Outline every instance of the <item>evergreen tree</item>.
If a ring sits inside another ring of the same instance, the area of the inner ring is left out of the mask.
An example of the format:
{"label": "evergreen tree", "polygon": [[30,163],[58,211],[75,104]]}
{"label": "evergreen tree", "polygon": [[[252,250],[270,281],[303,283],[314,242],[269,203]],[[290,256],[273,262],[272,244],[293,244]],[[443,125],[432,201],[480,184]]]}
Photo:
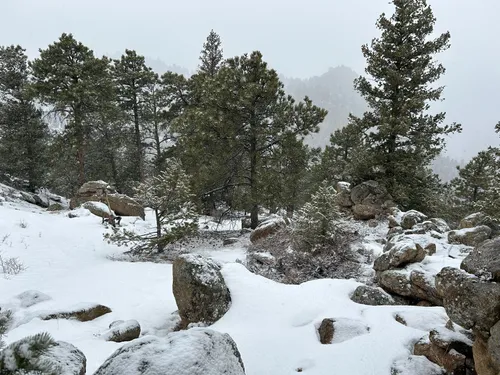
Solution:
{"label": "evergreen tree", "polygon": [[144,57],[131,50],[126,50],[119,60],[114,61],[113,74],[121,107],[130,115],[130,121],[133,125],[134,132],[135,148],[133,156],[133,164],[136,168],[132,178],[138,181],[144,181],[145,175],[145,167],[144,163],[145,159],[144,130],[145,125],[144,120],[144,107],[145,96],[148,88],[156,82],[158,78],[151,68],[146,66]]}
{"label": "evergreen tree", "polygon": [[59,40],[40,51],[40,57],[31,62],[34,78],[33,90],[43,103],[52,106],[52,111],[61,115],[68,121],[65,131],[69,145],[76,156],[76,165],[78,173],[78,180],[73,183],[82,185],[86,180],[86,167],[88,144],[92,130],[92,124],[86,120],[89,115],[96,112],[99,108],[113,96],[113,88],[109,74],[109,60],[105,58],[100,59],[95,57],[92,50],[75,40],[72,34],[62,34]]}
{"label": "evergreen tree", "polygon": [[[201,88],[195,87],[211,95],[198,95],[203,101],[198,105],[187,108],[177,123],[177,127],[183,139],[185,150],[198,148],[199,158],[206,158],[204,150],[210,149],[215,158],[214,163],[208,166],[207,174],[212,176],[217,175],[221,185],[211,190],[216,191],[239,188],[245,201],[245,206],[251,213],[252,228],[257,227],[259,206],[263,203],[263,176],[266,160],[274,149],[282,146],[285,139],[290,136],[303,136],[318,130],[318,125],[326,115],[326,111],[317,107],[306,97],[304,102],[296,104],[292,98],[286,95],[276,72],[268,68],[259,51],[251,54],[226,60],[214,78],[205,80]],[[193,138],[187,135],[199,134]]]}
{"label": "evergreen tree", "polygon": [[177,240],[193,232],[197,227],[195,207],[192,202],[193,197],[190,191],[190,182],[180,163],[176,160],[169,160],[166,165],[166,169],[156,176],[148,178],[137,186],[135,198],[146,207],[152,208],[155,214],[156,224],[156,232],[143,235],[138,235],[129,231],[119,232],[105,236],[110,240],[122,244],[134,243],[134,250],[138,251],[155,249],[159,252],[163,252],[166,245]]}
{"label": "evergreen tree", "polygon": [[[367,133],[368,155],[365,160],[371,160],[369,167],[362,172],[370,177],[374,176],[385,184],[391,194],[399,204],[406,208],[412,205],[417,209],[422,202],[409,202],[423,181],[416,177],[426,175],[425,169],[444,147],[444,136],[460,130],[460,126],[456,124],[442,126],[446,113],[429,114],[430,103],[441,99],[443,87],[437,87],[435,83],[445,71],[445,68],[434,60],[434,55],[449,48],[450,33],[446,32],[433,39],[431,38],[436,20],[425,0],[392,0],[396,10],[390,19],[383,13],[376,24],[383,34],[372,41],[371,46],[363,45],[362,52],[367,61],[366,73],[369,77],[359,77],[355,82],[355,87],[367,101],[371,109],[361,118],[351,117],[351,121]],[[356,176],[361,179],[366,176]]]}
{"label": "evergreen tree", "polygon": [[336,236],[340,234],[340,227],[338,222],[340,214],[337,202],[337,194],[334,188],[325,181],[320,185],[318,189],[312,196],[310,201],[305,204],[298,210],[294,224],[293,235],[294,241],[298,249],[308,251],[313,253],[321,250],[336,240]]}
{"label": "evergreen tree", "polygon": [[200,57],[201,63],[199,68],[200,72],[201,72],[210,76],[215,76],[219,69],[222,63],[223,59],[223,50],[221,46],[222,44],[219,35],[212,30],[211,31],[204,44],[201,53]]}
{"label": "evergreen tree", "polygon": [[0,171],[27,180],[29,189],[33,191],[44,183],[46,165],[45,164],[46,150],[49,133],[47,124],[42,120],[42,112],[36,108],[30,95],[29,88],[30,72],[27,57],[24,50],[19,46],[10,46],[8,47],[0,47]]}

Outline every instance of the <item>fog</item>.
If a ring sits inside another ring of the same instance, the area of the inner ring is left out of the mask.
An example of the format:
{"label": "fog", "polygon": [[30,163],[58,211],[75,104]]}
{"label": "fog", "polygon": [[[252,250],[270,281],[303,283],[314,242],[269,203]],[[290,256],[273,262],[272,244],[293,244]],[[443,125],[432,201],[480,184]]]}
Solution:
{"label": "fog", "polygon": [[[62,32],[73,33],[76,38],[93,49],[97,54],[118,55],[126,48],[137,50],[141,54],[192,70],[197,67],[199,51],[211,28],[221,35],[226,57],[259,49],[273,68],[285,76],[303,78],[324,73],[330,67],[345,65],[362,74],[364,67],[364,60],[359,47],[379,35],[374,24],[380,13],[393,11],[388,0],[266,0],[241,1],[229,0],[185,0],[181,1],[149,0],[91,0],[79,1],[57,0],[1,0],[0,45],[19,44],[26,48],[30,57],[36,56],[39,48],[44,48],[59,37]],[[467,159],[489,145],[498,145],[500,137],[492,130],[500,118],[498,87],[500,82],[498,38],[500,34],[500,25],[497,21],[500,5],[499,0],[429,0],[437,19],[436,32],[451,31],[452,48],[438,57],[448,70],[441,81],[446,87],[444,94],[446,100],[433,108],[448,112],[447,120],[463,123],[464,132],[449,139],[447,154],[457,159]]]}

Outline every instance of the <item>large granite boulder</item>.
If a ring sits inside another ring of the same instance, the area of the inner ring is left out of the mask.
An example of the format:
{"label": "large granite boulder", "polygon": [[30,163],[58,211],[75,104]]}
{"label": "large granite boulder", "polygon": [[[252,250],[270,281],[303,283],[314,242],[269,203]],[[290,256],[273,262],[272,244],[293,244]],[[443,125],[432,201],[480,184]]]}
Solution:
{"label": "large granite boulder", "polygon": [[401,220],[401,225],[404,230],[412,229],[415,224],[421,223],[427,220],[427,216],[420,212],[415,210],[411,210],[404,213]]}
{"label": "large granite boulder", "polygon": [[477,276],[482,277],[498,282],[500,282],[500,236],[493,239],[485,241],[474,249],[462,262],[460,267],[467,272]]}
{"label": "large granite boulder", "polygon": [[500,225],[498,221],[487,215],[481,212],[477,212],[470,215],[461,220],[459,225],[459,229],[464,229],[476,227],[481,225],[485,225],[489,227],[492,231],[492,237],[496,236],[500,234]]}
{"label": "large granite boulder", "polygon": [[93,375],[179,375],[183,374],[196,375],[245,375],[244,366],[237,345],[228,334],[224,334],[208,329],[193,328],[187,331],[173,332],[162,338],[151,336],[142,337],[124,345],[110,356]]}
{"label": "large granite boulder", "polygon": [[346,207],[344,208],[352,207],[353,203],[351,199],[351,188],[350,183],[346,182],[338,182],[336,186],[337,196],[337,200],[340,207]]}
{"label": "large granite boulder", "polygon": [[189,324],[201,322],[211,324],[220,319],[229,309],[231,301],[230,293],[228,288],[221,273],[220,266],[212,260],[196,254],[180,255],[173,263],[173,292],[184,327]]}
{"label": "large granite boulder", "polygon": [[388,270],[379,274],[378,280],[381,287],[385,290],[396,295],[404,297],[416,301],[426,301],[433,305],[442,306],[443,303],[442,298],[435,285],[433,276],[427,273],[415,270],[411,272],[404,270]]}
{"label": "large granite boulder", "polygon": [[452,244],[461,244],[469,246],[477,246],[486,240],[490,238],[491,234],[491,228],[485,225],[481,225],[476,227],[465,229],[455,230],[448,232],[448,242]]}
{"label": "large granite boulder", "polygon": [[422,261],[426,255],[426,251],[420,245],[415,243],[412,241],[403,241],[401,242],[397,242],[389,251],[384,253],[375,260],[373,267],[375,271],[382,272],[390,269],[401,268],[408,264]]}
{"label": "large granite boulder", "polygon": [[349,297],[352,301],[360,304],[376,306],[385,305],[397,305],[393,297],[382,289],[377,287],[373,287],[362,285],[357,287],[353,294]]}
{"label": "large granite boulder", "polygon": [[270,236],[274,234],[287,225],[286,220],[279,216],[273,216],[263,221],[251,232],[250,237],[250,242],[255,243]]}
{"label": "large granite boulder", "polygon": [[500,284],[485,282],[461,270],[450,267],[445,267],[436,275],[436,288],[438,292],[443,298],[443,304],[449,317],[456,323],[467,329],[473,329],[477,332],[487,337],[491,328],[500,320]]}
{"label": "large granite boulder", "polygon": [[352,210],[355,218],[362,220],[367,220],[375,218],[379,214],[380,214],[393,205],[392,198],[385,187],[377,182],[370,180],[371,181],[366,181],[356,186],[351,189],[350,198],[353,204]]}

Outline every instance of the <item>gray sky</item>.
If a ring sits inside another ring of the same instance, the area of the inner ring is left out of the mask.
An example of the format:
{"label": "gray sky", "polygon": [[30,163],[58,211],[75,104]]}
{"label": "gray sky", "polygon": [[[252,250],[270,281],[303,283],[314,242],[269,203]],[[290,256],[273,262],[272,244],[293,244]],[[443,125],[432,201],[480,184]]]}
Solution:
{"label": "gray sky", "polygon": [[[270,65],[286,76],[305,77],[322,74],[331,66],[346,65],[361,74],[365,65],[359,47],[378,35],[374,22],[382,11],[391,12],[389,0],[257,0],[250,1],[230,0],[73,0],[0,0],[0,45],[21,44],[31,57],[36,56],[39,47],[44,48],[59,37],[62,32],[70,32],[100,55],[119,55],[125,48],[134,49],[146,56],[163,60],[166,64],[175,64],[194,70],[202,44],[212,27],[221,36],[226,57],[259,49]],[[493,127],[500,118],[499,94],[500,74],[498,39],[500,32],[500,0],[428,0],[437,18],[436,32],[450,30],[452,37],[452,48],[438,57],[448,70],[441,82],[447,86],[444,95],[446,101],[435,107],[448,112],[448,120],[463,123],[464,133],[449,140],[448,150],[450,155],[457,158],[468,158],[489,144],[499,145],[499,136],[494,133]]]}

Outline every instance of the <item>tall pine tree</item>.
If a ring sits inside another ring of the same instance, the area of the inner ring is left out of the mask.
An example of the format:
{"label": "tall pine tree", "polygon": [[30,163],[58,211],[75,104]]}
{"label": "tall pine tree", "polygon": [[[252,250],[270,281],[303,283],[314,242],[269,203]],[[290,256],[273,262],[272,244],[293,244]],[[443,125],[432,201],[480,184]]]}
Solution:
{"label": "tall pine tree", "polygon": [[221,65],[223,60],[223,50],[221,46],[222,44],[219,35],[212,30],[211,31],[204,44],[201,53],[200,57],[201,63],[199,67],[199,71],[210,76],[215,76]]}
{"label": "tall pine tree", "polygon": [[352,122],[367,132],[368,152],[367,160],[372,161],[364,173],[370,178],[374,177],[383,182],[398,203],[405,207],[422,208],[424,194],[415,191],[419,189],[426,189],[429,175],[425,172],[431,161],[444,149],[444,136],[460,130],[460,126],[456,124],[442,126],[446,113],[429,114],[430,103],[441,99],[443,88],[435,84],[446,69],[434,60],[434,55],[449,48],[450,33],[446,32],[432,39],[436,20],[431,9],[424,0],[392,0],[396,12],[389,18],[383,13],[376,24],[381,31],[381,37],[373,40],[370,46],[364,45],[361,50],[367,61],[366,77],[359,77],[355,82],[355,87],[367,101],[371,109],[361,118],[351,117]]}
{"label": "tall pine tree", "polygon": [[30,71],[25,50],[19,46],[11,46],[7,47],[0,47],[0,171],[28,181],[28,188],[33,191],[44,183],[46,170],[46,152],[49,133],[47,124],[42,120],[42,113],[34,104],[30,94]]}
{"label": "tall pine tree", "polygon": [[76,168],[78,172],[78,177],[74,184],[81,185],[86,181],[86,167],[88,144],[92,130],[92,124],[87,120],[89,115],[96,112],[104,103],[113,97],[113,88],[109,73],[109,60],[105,58],[95,58],[93,51],[75,39],[72,34],[62,34],[59,40],[40,51],[40,57],[34,60],[31,65],[34,77],[33,88],[38,98],[44,103],[51,106],[52,111],[59,114],[65,118],[67,122],[65,133],[66,142],[72,147],[72,151],[76,157]]}

